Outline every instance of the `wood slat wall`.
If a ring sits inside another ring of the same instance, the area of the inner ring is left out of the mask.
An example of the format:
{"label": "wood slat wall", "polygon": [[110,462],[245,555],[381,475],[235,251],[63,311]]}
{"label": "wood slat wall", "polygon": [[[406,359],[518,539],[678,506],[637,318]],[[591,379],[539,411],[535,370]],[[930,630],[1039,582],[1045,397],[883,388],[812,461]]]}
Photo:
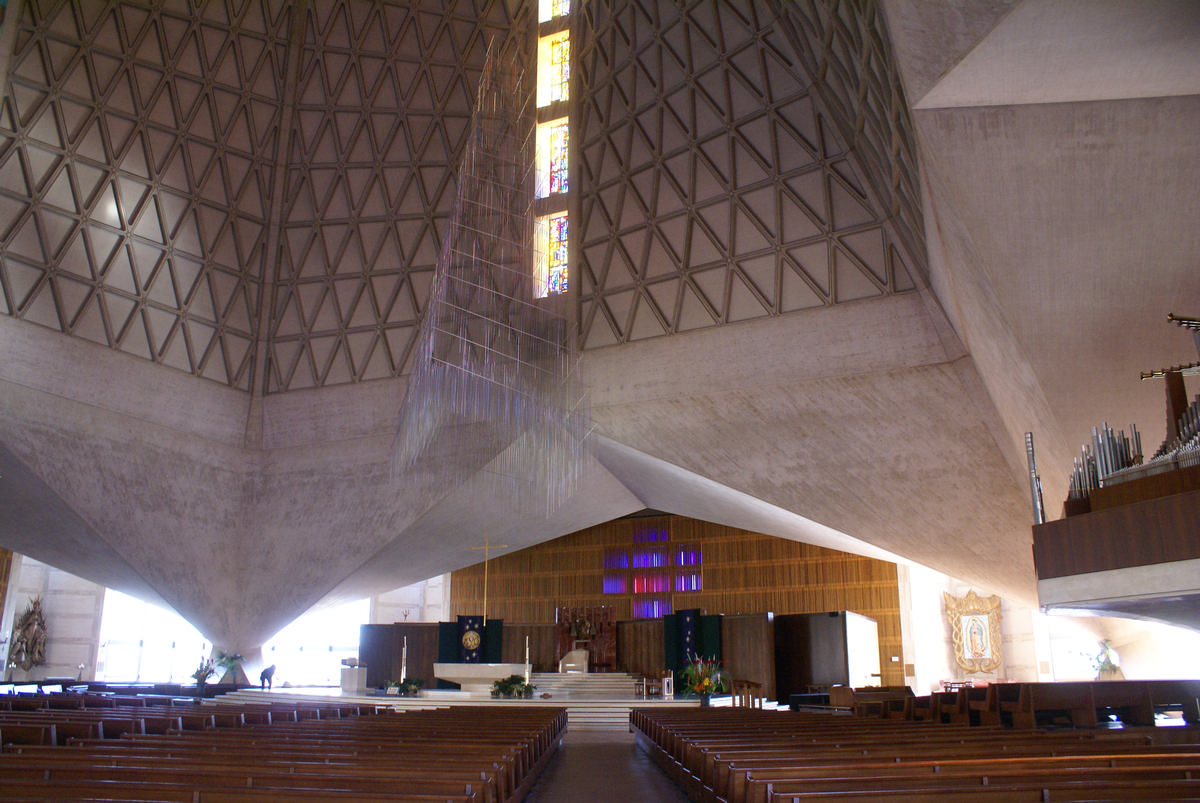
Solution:
{"label": "wood slat wall", "polygon": [[377,688],[387,681],[400,681],[404,640],[407,636],[407,677],[423,679],[425,688],[436,688],[433,666],[438,656],[438,623],[396,623],[391,624],[369,624],[360,626],[359,660],[367,669],[366,683],[369,688]]}
{"label": "wood slat wall", "polygon": [[617,628],[617,645],[618,661],[624,671],[649,677],[661,677],[665,669],[664,640],[664,628],[663,619],[651,619],[619,620]]}
{"label": "wood slat wall", "polygon": [[0,613],[3,613],[4,600],[6,600],[10,578],[12,571],[14,553],[11,550],[0,548]]}
{"label": "wood slat wall", "polygon": [[775,644],[772,617],[765,613],[755,614],[729,615],[722,618],[721,639],[726,671],[732,680],[748,680],[763,684],[763,694],[768,699],[775,699],[776,679],[774,652]]}
{"label": "wood slat wall", "polygon": [[556,632],[555,626],[551,623],[530,624],[512,623],[505,621],[501,651],[501,661],[507,663],[524,663],[526,636],[529,640],[529,657],[533,672],[555,672],[559,669],[555,662]]}
{"label": "wood slat wall", "polygon": [[[493,557],[489,564],[487,615],[513,623],[553,623],[556,606],[612,606],[618,623],[633,619],[634,601],[647,596],[668,599],[673,611],[697,608],[708,614],[805,613],[850,610],[878,621],[883,685],[903,685],[898,583],[894,564],[717,524],[677,516],[622,518],[522,550]],[[687,544],[702,549],[702,591],[644,595],[603,593],[605,551],[633,547],[634,532],[663,527],[670,532],[670,544]],[[483,607],[483,563],[454,572],[451,581],[451,615],[478,613]],[[641,643],[641,635],[623,625],[618,632],[618,656],[624,670],[651,674],[661,670],[662,656],[641,655],[632,645]]]}

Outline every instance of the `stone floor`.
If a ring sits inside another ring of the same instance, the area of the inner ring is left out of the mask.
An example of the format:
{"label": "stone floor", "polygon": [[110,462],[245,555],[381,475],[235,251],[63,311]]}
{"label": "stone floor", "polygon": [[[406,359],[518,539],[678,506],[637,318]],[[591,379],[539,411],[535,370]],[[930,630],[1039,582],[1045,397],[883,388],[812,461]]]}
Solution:
{"label": "stone floor", "polygon": [[559,750],[551,759],[537,783],[526,798],[527,803],[688,803],[688,799],[679,788],[636,744],[632,734],[622,730],[568,731]]}

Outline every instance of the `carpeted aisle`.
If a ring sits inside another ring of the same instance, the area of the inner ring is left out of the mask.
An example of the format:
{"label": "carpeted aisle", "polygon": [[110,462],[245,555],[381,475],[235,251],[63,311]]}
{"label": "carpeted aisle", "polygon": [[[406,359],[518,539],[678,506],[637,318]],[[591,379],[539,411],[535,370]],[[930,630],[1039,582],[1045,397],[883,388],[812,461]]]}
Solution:
{"label": "carpeted aisle", "polygon": [[526,799],[526,803],[688,803],[688,798],[646,754],[637,748],[633,734],[626,731],[568,731],[561,746]]}

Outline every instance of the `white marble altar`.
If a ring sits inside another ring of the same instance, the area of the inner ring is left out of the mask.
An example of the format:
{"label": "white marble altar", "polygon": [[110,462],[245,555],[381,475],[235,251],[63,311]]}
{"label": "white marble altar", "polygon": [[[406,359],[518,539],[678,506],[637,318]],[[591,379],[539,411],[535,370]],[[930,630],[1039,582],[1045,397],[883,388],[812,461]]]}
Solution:
{"label": "white marble altar", "polygon": [[460,684],[462,691],[477,694],[482,693],[489,696],[493,682],[514,675],[524,676],[526,669],[525,664],[507,663],[434,663],[434,678]]}

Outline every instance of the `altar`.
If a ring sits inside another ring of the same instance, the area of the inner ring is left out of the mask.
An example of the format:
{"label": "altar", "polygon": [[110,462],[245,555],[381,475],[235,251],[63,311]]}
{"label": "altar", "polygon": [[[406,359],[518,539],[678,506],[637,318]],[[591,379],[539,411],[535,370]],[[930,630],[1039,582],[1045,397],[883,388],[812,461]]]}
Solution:
{"label": "altar", "polygon": [[469,693],[490,695],[493,682],[515,675],[524,676],[526,672],[526,664],[504,663],[434,663],[434,678],[459,684],[462,690]]}

